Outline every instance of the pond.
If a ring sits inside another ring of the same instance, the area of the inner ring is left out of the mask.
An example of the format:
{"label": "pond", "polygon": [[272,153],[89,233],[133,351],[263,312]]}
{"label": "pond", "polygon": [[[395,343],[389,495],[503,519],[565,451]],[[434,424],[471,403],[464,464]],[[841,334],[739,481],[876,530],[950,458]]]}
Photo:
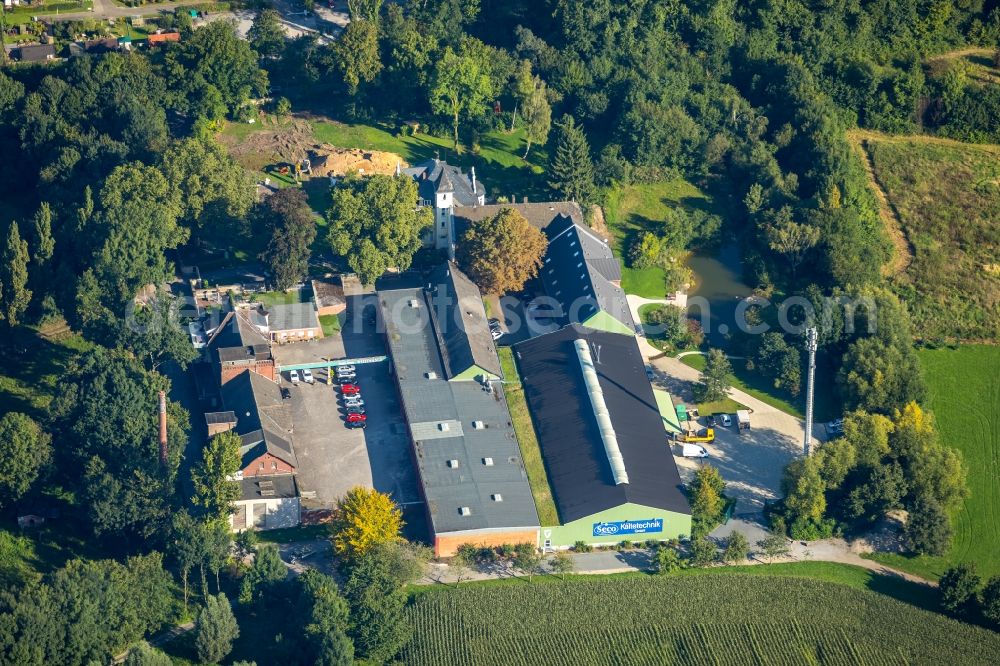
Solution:
{"label": "pond", "polygon": [[742,263],[738,243],[727,243],[710,253],[694,253],[686,263],[694,274],[694,284],[688,295],[689,315],[701,322],[707,343],[715,348],[728,346],[727,334],[737,331],[735,309],[742,299],[752,294],[752,290],[742,279]]}

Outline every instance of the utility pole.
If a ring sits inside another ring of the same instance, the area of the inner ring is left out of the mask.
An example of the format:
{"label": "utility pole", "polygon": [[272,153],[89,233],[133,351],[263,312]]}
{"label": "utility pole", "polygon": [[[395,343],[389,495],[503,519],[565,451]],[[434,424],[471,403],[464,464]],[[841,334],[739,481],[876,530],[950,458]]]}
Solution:
{"label": "utility pole", "polygon": [[815,357],[818,346],[817,337],[817,329],[811,326],[807,331],[808,370],[807,389],[807,398],[804,441],[803,446],[805,455],[809,455],[810,451],[811,437],[813,422],[814,385],[816,364],[815,363]]}
{"label": "utility pole", "polygon": [[0,0],[0,64],[6,64],[8,58],[6,48],[6,12],[4,3]]}

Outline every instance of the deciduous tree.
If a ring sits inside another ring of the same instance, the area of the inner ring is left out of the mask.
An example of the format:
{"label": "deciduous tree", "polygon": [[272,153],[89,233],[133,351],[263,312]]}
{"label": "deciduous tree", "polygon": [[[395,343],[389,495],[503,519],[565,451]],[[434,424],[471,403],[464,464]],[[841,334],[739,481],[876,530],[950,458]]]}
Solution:
{"label": "deciduous tree", "polygon": [[379,48],[377,23],[371,20],[359,19],[350,22],[340,37],[333,44],[336,65],[350,94],[355,95],[360,84],[372,82],[382,69]]}
{"label": "deciduous tree", "polygon": [[52,454],[51,437],[30,417],[22,413],[9,412],[0,417],[0,459],[3,463],[0,467],[0,506],[7,506],[23,497],[39,477],[41,472],[50,461]]}
{"label": "deciduous tree", "polygon": [[567,551],[558,551],[552,558],[549,563],[551,570],[565,580],[565,574],[574,572],[575,564],[573,558]]}
{"label": "deciduous tree", "polygon": [[917,498],[909,508],[908,517],[904,532],[907,547],[914,553],[936,556],[944,555],[950,547],[953,533],[949,516],[935,498],[930,496],[923,496]]}
{"label": "deciduous tree", "polygon": [[1000,576],[995,576],[990,578],[982,591],[982,595],[981,610],[984,617],[996,627],[1000,626]]}
{"label": "deciduous tree", "polygon": [[535,76],[531,91],[522,101],[521,108],[524,121],[526,137],[526,146],[523,159],[527,159],[528,155],[533,144],[543,145],[547,140],[551,126],[551,107],[545,82]]}
{"label": "deciduous tree", "polygon": [[698,399],[703,402],[717,401],[726,398],[731,387],[732,368],[728,358],[723,351],[714,348],[709,350],[706,365],[700,376],[700,383],[697,387]]}
{"label": "deciduous tree", "polygon": [[485,102],[495,86],[477,58],[467,55],[459,55],[450,47],[446,47],[436,66],[430,90],[430,103],[435,112],[448,115],[452,119],[454,146],[456,153],[459,149],[459,131],[461,116],[471,117],[483,113]]}
{"label": "deciduous tree", "polygon": [[334,190],[332,206],[327,213],[329,243],[335,254],[347,257],[347,263],[365,284],[371,284],[391,266],[405,271],[411,264],[413,256],[420,247],[420,233],[432,223],[432,211],[427,207],[417,207],[417,184],[411,177],[374,175],[366,179],[349,181]]}
{"label": "deciduous tree", "polygon": [[52,227],[53,217],[51,207],[48,202],[42,202],[37,210],[33,219],[34,225],[34,237],[33,241],[34,247],[33,258],[36,264],[43,265],[50,260],[54,251],[55,242],[52,233]]}
{"label": "deciduous tree", "polygon": [[204,512],[208,519],[226,519],[234,511],[234,504],[240,497],[240,486],[235,477],[241,466],[240,448],[242,439],[232,431],[227,431],[218,434],[211,438],[202,451],[202,460],[192,469],[191,474],[194,490],[192,502]]}
{"label": "deciduous tree", "polygon": [[969,611],[978,600],[979,590],[982,582],[974,564],[963,563],[946,570],[939,580],[938,588],[940,593],[942,607],[950,613],[961,615]]}
{"label": "deciduous tree", "polygon": [[287,578],[288,570],[282,561],[276,548],[268,546],[259,548],[255,556],[253,564],[245,574],[241,582],[239,602],[243,604],[260,604],[273,587]]}
{"label": "deciduous tree", "polygon": [[213,664],[218,663],[231,652],[233,641],[240,636],[239,626],[233,613],[230,603],[224,594],[220,593],[214,596],[208,596],[205,600],[205,605],[199,613],[195,628],[195,646],[199,659],[203,662]]}
{"label": "deciduous tree", "polygon": [[512,208],[505,208],[494,215],[472,223],[465,232],[458,247],[458,263],[485,294],[500,294],[522,290],[526,282],[538,274],[547,246],[547,239],[541,231],[530,224],[521,213]]}
{"label": "deciduous tree", "polygon": [[723,549],[722,560],[728,563],[740,562],[746,560],[749,554],[749,544],[747,538],[741,532],[733,531],[726,539]]}
{"label": "deciduous tree", "polygon": [[400,533],[403,524],[400,510],[389,496],[374,490],[359,486],[350,490],[339,501],[333,526],[333,543],[335,551],[340,555],[351,560],[363,555],[377,545],[401,540]]}
{"label": "deciduous tree", "polygon": [[259,208],[258,225],[265,234],[269,235],[269,240],[260,256],[270,273],[276,289],[281,290],[287,289],[307,276],[312,244],[316,237],[316,221],[303,190],[296,188],[284,188],[269,196]]}
{"label": "deciduous tree", "polygon": [[259,11],[253,21],[247,35],[249,43],[260,56],[267,58],[276,58],[281,56],[285,49],[286,38],[280,15],[275,9],[266,8]]}
{"label": "deciduous tree", "polygon": [[349,635],[359,656],[380,664],[394,657],[411,636],[412,631],[404,612],[406,597],[389,558],[385,557],[384,544],[373,547],[354,561],[344,587],[344,594],[351,607]]}
{"label": "deciduous tree", "polygon": [[4,247],[0,259],[0,303],[2,307],[0,318],[5,320],[10,327],[17,326],[31,299],[32,293],[28,288],[28,265],[30,258],[27,241],[22,240],[16,221],[9,225]]}

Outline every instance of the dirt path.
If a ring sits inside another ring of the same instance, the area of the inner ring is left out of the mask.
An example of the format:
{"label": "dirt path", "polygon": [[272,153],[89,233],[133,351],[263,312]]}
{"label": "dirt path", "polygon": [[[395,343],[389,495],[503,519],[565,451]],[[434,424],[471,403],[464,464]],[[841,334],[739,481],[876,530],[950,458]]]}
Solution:
{"label": "dirt path", "polygon": [[952,60],[969,56],[984,56],[991,57],[996,51],[996,49],[977,47],[970,47],[948,52],[927,58],[925,62],[929,64],[937,62]]}
{"label": "dirt path", "polygon": [[895,209],[890,202],[886,193],[879,182],[875,172],[873,161],[868,148],[868,143],[872,138],[865,135],[876,134],[861,130],[847,131],[848,140],[861,159],[864,168],[868,177],[870,186],[875,194],[879,204],[879,215],[893,244],[894,250],[892,261],[883,268],[883,272],[893,276],[902,274],[913,260],[913,253],[912,248],[904,233],[902,225]]}

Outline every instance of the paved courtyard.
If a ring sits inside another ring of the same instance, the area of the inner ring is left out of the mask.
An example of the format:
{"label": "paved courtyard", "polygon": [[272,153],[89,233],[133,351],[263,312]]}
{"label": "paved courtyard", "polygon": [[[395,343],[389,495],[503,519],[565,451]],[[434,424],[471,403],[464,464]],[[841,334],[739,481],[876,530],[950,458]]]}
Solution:
{"label": "paved courtyard", "polygon": [[299,461],[298,477],[304,508],[315,509],[332,507],[338,498],[351,488],[359,485],[370,487],[390,494],[397,503],[405,504],[420,501],[405,424],[387,361],[358,366],[358,382],[361,387],[368,418],[366,429],[348,429],[343,422],[344,411],[336,388],[325,383],[325,370],[315,373],[317,381],[314,385],[301,384],[294,387],[284,378],[283,385],[291,391],[296,455]]}
{"label": "paved courtyard", "polygon": [[348,298],[348,307],[340,316],[341,330],[334,334],[320,339],[273,346],[272,351],[279,366],[290,366],[309,363],[317,363],[327,359],[359,358],[386,355],[384,341],[381,334],[375,330],[374,309],[377,305],[376,296],[370,295],[356,296]]}
{"label": "paved courtyard", "polygon": [[[780,498],[783,469],[795,457],[803,454],[804,422],[796,417],[781,411],[741,391],[734,389],[730,393],[733,399],[751,408],[751,430],[739,433],[735,425],[727,428],[718,423],[715,427],[716,440],[710,444],[703,444],[710,455],[706,461],[718,468],[727,485],[726,494],[737,499],[735,515],[755,522],[763,510],[765,502]],[[698,380],[699,372],[675,358],[663,357],[640,336],[640,349],[657,371],[654,385],[669,391],[675,400],[693,403],[693,386]],[[680,457],[680,447],[676,446],[673,451],[683,480],[687,483],[693,476],[701,459]],[[823,427],[814,424],[813,439],[814,445],[823,435]]]}

